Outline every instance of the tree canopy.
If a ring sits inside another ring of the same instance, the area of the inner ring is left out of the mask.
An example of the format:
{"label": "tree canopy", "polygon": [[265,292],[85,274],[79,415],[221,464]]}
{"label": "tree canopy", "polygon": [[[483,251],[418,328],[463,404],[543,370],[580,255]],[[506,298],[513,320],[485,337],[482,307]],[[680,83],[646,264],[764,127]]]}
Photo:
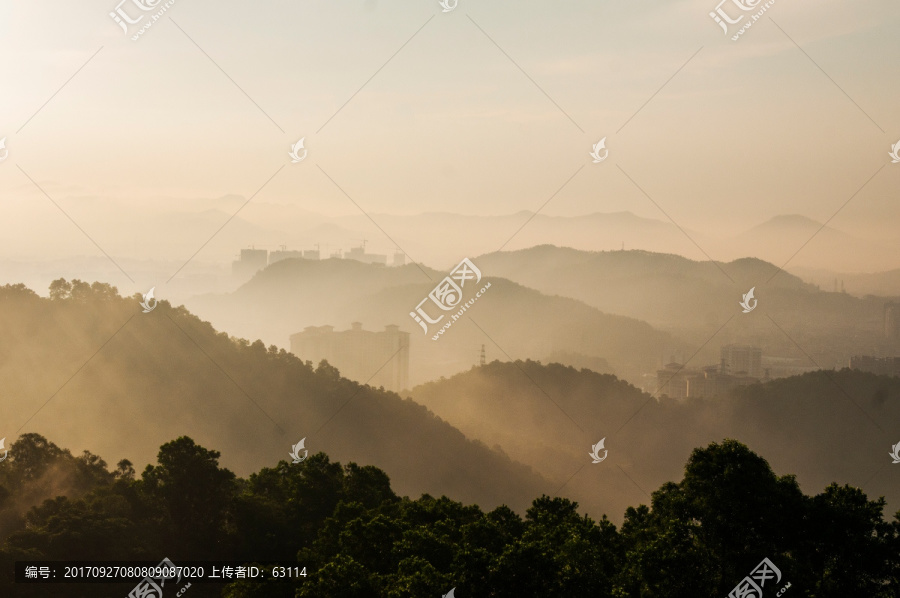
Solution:
{"label": "tree canopy", "polygon": [[[523,515],[503,506],[487,511],[443,497],[400,498],[393,492],[387,475],[376,467],[334,463],[322,452],[297,465],[283,461],[243,479],[218,465],[219,453],[182,436],[160,447],[156,465],[148,465],[139,477],[126,459],[111,471],[101,458],[86,452],[78,458],[36,433],[18,438],[0,472],[0,521],[2,525],[0,594],[26,597],[46,595],[46,587],[13,586],[12,565],[17,560],[156,560],[166,556],[173,560],[294,561],[309,574],[296,583],[257,583],[239,580],[226,585],[193,585],[191,595],[233,598],[440,597],[454,587],[456,597],[519,597],[711,598],[724,596],[765,557],[782,571],[779,589],[790,582],[791,596],[894,598],[900,587],[900,512],[889,522],[883,517],[884,499],[869,500],[859,489],[833,484],[816,496],[805,496],[792,475],[777,476],[765,460],[737,441],[727,439],[693,451],[680,482],[668,482],[653,493],[650,504],[628,508],[620,530],[604,517],[597,521],[579,513],[578,504],[562,497],[540,496]],[[54,596],[112,595],[113,586],[53,585]]]}

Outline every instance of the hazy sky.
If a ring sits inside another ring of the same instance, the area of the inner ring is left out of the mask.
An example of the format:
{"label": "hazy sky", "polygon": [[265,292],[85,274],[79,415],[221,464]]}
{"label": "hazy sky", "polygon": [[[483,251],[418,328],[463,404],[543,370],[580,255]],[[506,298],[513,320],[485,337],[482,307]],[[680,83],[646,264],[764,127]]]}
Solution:
{"label": "hazy sky", "polygon": [[[136,43],[108,16],[118,0],[15,2],[0,3],[0,137],[6,136],[9,158],[0,164],[0,235],[24,235],[24,251],[38,251],[53,226],[72,226],[26,176],[26,172],[86,230],[100,236],[108,212],[152,209],[158,198],[178,199],[191,212],[199,199],[259,193],[244,214],[269,201],[332,215],[359,214],[337,184],[367,212],[402,214],[436,211],[489,215],[538,209],[572,177],[542,211],[550,216],[622,211],[665,220],[661,208],[681,226],[700,231],[740,231],[778,214],[798,213],[824,222],[871,179],[830,224],[858,236],[883,235],[900,221],[900,164],[890,164],[889,150],[900,139],[899,8],[897,2],[777,2],[735,43],[708,17],[715,0],[616,2],[576,0],[557,2],[459,0],[456,10],[443,14],[437,0],[256,2],[178,0]],[[593,164],[587,152],[605,135],[610,154],[605,163]],[[309,153],[306,161],[291,165],[287,151],[302,136]],[[129,0],[122,7],[134,16],[142,14]],[[646,198],[625,172],[660,206]],[[728,0],[724,10],[741,14]],[[164,244],[166,230],[153,233]]]}

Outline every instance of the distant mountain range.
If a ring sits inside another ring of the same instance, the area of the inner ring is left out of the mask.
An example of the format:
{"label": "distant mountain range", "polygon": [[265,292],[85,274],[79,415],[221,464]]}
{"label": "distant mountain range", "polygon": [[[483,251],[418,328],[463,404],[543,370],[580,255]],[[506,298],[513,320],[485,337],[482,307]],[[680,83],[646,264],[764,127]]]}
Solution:
{"label": "distant mountain range", "polygon": [[[714,347],[729,342],[750,343],[766,347],[769,353],[809,357],[823,367],[845,366],[851,354],[887,351],[883,330],[883,310],[886,299],[877,297],[858,298],[845,293],[825,291],[764,261],[748,258],[727,262],[694,261],[680,256],[637,251],[586,252],[568,248],[541,246],[525,250],[487,254],[475,258],[483,271],[512,280],[547,294],[554,293],[582,301],[606,313],[613,313],[645,321],[657,328],[669,331],[698,346],[715,335]],[[743,314],[738,302],[752,287],[759,304],[751,314]],[[716,362],[715,351],[708,351],[700,360]]]}
{"label": "distant mountain range", "polygon": [[[661,217],[647,218],[629,212],[593,213],[576,216],[554,216],[528,211],[492,216],[476,216],[448,213],[426,213],[407,215],[372,213],[332,217],[314,213],[297,206],[233,196],[187,200],[156,197],[138,206],[92,197],[61,198],[58,203],[83,228],[92,239],[120,264],[142,260],[183,264],[198,253],[181,276],[192,276],[194,264],[215,263],[227,267],[241,249],[246,247],[308,249],[318,246],[325,256],[367,243],[370,252],[390,255],[401,249],[410,260],[441,269],[450,267],[464,257],[504,250],[519,250],[547,243],[589,251],[606,251],[624,248],[679,255],[695,260],[712,259],[727,261],[750,256],[790,268],[813,268],[852,272],[872,272],[900,268],[900,240],[855,236],[800,215],[780,215],[736,234],[727,235],[718,230],[694,230]],[[86,236],[63,217],[47,219],[47,212],[36,207],[25,211],[15,223],[0,223],[0,261],[46,261],[65,256],[93,256],[102,255]],[[153,268],[147,270],[151,284],[175,271],[172,267]],[[104,265],[115,278],[103,277],[124,284],[125,280],[112,263]],[[40,229],[42,240],[38,247],[28,234]],[[86,276],[82,271],[58,272],[69,277]]]}
{"label": "distant mountain range", "polygon": [[579,354],[581,358],[606,360],[613,371],[631,380],[639,380],[642,373],[653,368],[671,352],[684,347],[677,340],[635,319],[604,313],[578,300],[551,294],[545,294],[504,279],[486,274],[482,283],[491,282],[491,289],[466,313],[464,318],[437,342],[426,336],[409,314],[446,274],[412,265],[392,269],[348,260],[313,261],[291,259],[274,263],[233,293],[199,296],[186,303],[191,310],[237,336],[262,339],[266,342],[288,347],[288,336],[309,326],[331,325],[346,330],[354,320],[361,322],[366,330],[379,330],[392,323],[411,333],[410,376],[413,384],[457,373],[476,364],[482,343],[491,358],[511,359],[544,358],[560,350]]}
{"label": "distant mountain range", "polygon": [[[748,258],[727,262],[696,261],[674,255],[633,250],[593,252],[542,245],[524,250],[486,254],[473,258],[492,288],[452,331],[434,343],[408,315],[446,273],[413,264],[393,269],[347,260],[284,260],[266,268],[233,293],[199,295],[186,303],[190,309],[232,334],[288,348],[288,336],[309,326],[332,325],[341,331],[357,320],[369,331],[394,323],[411,333],[410,369],[412,385],[466,370],[477,362],[482,343],[490,359],[556,359],[575,365],[589,363],[645,388],[646,376],[668,361],[688,362],[692,368],[719,362],[719,347],[727,343],[754,344],[777,361],[773,376],[820,367],[844,367],[853,354],[878,354],[889,350],[883,334],[884,299],[824,291],[764,261]],[[759,306],[750,314],[742,314],[738,301],[753,287]]]}
{"label": "distant mountain range", "polygon": [[[592,251],[611,250],[624,248],[679,255],[698,260],[710,258],[727,261],[750,256],[782,266],[829,268],[851,271],[873,271],[900,268],[900,244],[888,241],[886,245],[867,238],[859,238],[801,215],[777,216],[734,236],[723,236],[720,232],[691,230],[664,219],[643,218],[629,212],[595,213],[572,217],[551,216],[524,211],[518,213],[486,217],[443,213],[428,213],[406,216],[370,214],[379,229],[364,215],[332,219],[333,228],[306,229],[302,234],[308,236],[307,245],[318,242],[346,246],[353,240],[367,236],[382,253],[393,252],[395,242],[413,260],[439,268],[450,267],[463,257],[505,249],[516,250],[547,244]],[[272,208],[262,219],[256,211],[248,216],[256,226],[273,226],[292,221],[289,210]],[[285,212],[276,220],[275,214]]]}
{"label": "distant mountain range", "polygon": [[871,295],[900,298],[900,268],[883,272],[865,273],[852,273],[810,268],[793,268],[792,271],[806,281],[817,285],[826,290],[838,290],[845,289],[847,293],[860,297]]}
{"label": "distant mountain range", "polygon": [[738,235],[732,239],[720,241],[713,245],[712,258],[729,260],[744,256],[752,256],[789,269],[800,267],[824,268],[851,271],[869,271],[886,270],[900,267],[900,247],[882,245],[867,238],[858,238],[804,216],[796,215],[781,215],[773,218]]}

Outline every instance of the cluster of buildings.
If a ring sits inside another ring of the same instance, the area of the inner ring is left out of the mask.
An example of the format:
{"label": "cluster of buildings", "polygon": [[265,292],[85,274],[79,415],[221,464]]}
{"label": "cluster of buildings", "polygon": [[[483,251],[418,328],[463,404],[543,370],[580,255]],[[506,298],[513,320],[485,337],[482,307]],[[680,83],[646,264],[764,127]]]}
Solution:
{"label": "cluster of buildings", "polygon": [[[410,333],[401,331],[398,325],[388,325],[381,331],[364,331],[360,322],[353,322],[349,330],[338,331],[332,326],[311,326],[290,336],[291,352],[303,360],[316,364],[325,359],[346,378],[399,393],[409,388]],[[738,387],[770,380],[770,369],[763,366],[762,348],[749,345],[729,344],[721,347],[719,364],[698,368],[688,368],[679,363],[670,363],[657,371],[655,389],[659,396],[676,399],[721,397]],[[286,251],[283,247],[280,251],[243,250],[240,263],[254,272],[280,260],[291,258],[320,260],[319,251]],[[890,376],[900,376],[900,357],[880,357],[864,355],[851,357],[849,365],[852,369]],[[900,348],[900,303],[887,303],[884,312],[884,333],[891,347]],[[385,264],[385,256],[367,254],[362,246],[335,257]],[[399,253],[394,264],[403,264],[403,254]],[[482,346],[481,365],[485,362]],[[771,367],[773,358],[767,358]]]}
{"label": "cluster of buildings", "polygon": [[849,365],[850,369],[881,375],[892,376],[900,376],[900,357],[879,357],[865,355],[851,357]]}
{"label": "cluster of buildings", "polygon": [[[349,330],[338,331],[331,325],[306,327],[303,331],[290,336],[291,352],[303,360],[317,364],[324,360],[338,369],[343,377],[398,393],[409,388],[410,333],[401,331],[398,325],[388,325],[381,331],[364,331],[360,322],[353,322]],[[670,363],[656,372],[656,389],[658,396],[677,399],[723,397],[735,388],[769,380],[769,369],[763,367],[762,348],[748,345],[730,344],[720,348],[720,363],[700,368],[688,368],[679,363]],[[881,375],[900,376],[900,357],[853,356],[849,368]],[[482,346],[481,365],[485,361]]]}
{"label": "cluster of buildings", "polygon": [[[242,249],[239,258],[232,263],[232,273],[235,278],[247,279],[257,272],[272,264],[285,259],[295,259],[318,260],[323,259],[319,248],[312,250],[287,250],[285,246],[281,246],[281,248],[271,252],[265,249]],[[330,258],[341,259],[349,259],[365,263],[373,264],[388,265],[388,255],[382,254],[366,253],[365,241],[362,246],[352,248],[346,251],[338,250],[330,254]],[[401,266],[406,264],[406,255],[398,250],[393,256],[391,266]]]}
{"label": "cluster of buildings", "polygon": [[[768,380],[770,376],[768,368],[763,368],[762,350],[757,347],[733,344],[721,347],[720,363],[697,369],[690,369],[679,363],[671,363],[656,372],[656,385],[659,395],[679,399],[691,397],[712,397],[725,395],[734,388]],[[889,356],[858,355],[850,358],[849,368],[879,375],[900,377],[900,342],[900,302],[888,302],[884,305],[883,318],[883,328],[884,344],[875,349],[876,353]],[[785,374],[784,370],[792,370],[789,365],[777,363],[778,359],[769,357],[768,363],[775,366],[776,376]],[[810,368],[800,368],[790,373],[799,373]]]}
{"label": "cluster of buildings", "polygon": [[410,333],[401,331],[397,325],[389,325],[379,332],[362,330],[362,323],[353,322],[350,330],[335,331],[333,326],[307,326],[303,331],[290,336],[291,352],[304,361],[311,361],[316,365],[323,359],[340,371],[343,377],[376,387],[383,387],[387,390],[398,392],[408,389],[409,383],[409,343]]}
{"label": "cluster of buildings", "polygon": [[900,357],[896,356],[900,350],[900,303],[892,302],[887,302],[884,307],[883,318],[883,330],[886,343],[883,349],[887,354],[893,353],[895,356],[885,357],[866,355],[851,357],[849,365],[850,369],[867,372],[879,375],[894,376],[900,376]]}
{"label": "cluster of buildings", "polygon": [[883,319],[884,333],[885,337],[892,345],[895,350],[899,348],[900,342],[900,303],[892,302],[887,302],[884,307]]}
{"label": "cluster of buildings", "polygon": [[696,369],[689,369],[678,363],[671,363],[657,371],[657,387],[659,395],[677,399],[683,399],[691,397],[710,397],[723,396],[735,387],[748,385],[768,379],[768,372],[762,368],[762,350],[758,347],[731,344],[721,347],[719,364]]}

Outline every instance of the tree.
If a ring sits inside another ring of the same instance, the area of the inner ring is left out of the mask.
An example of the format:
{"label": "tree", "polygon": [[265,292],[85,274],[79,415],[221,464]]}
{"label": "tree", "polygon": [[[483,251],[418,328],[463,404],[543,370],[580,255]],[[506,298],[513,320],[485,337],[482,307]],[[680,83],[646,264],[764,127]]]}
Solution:
{"label": "tree", "polygon": [[170,518],[179,541],[189,558],[198,559],[222,554],[221,542],[226,538],[224,527],[236,489],[234,474],[226,469],[220,469],[218,465],[219,452],[205,449],[188,437],[183,436],[162,446],[159,451],[156,466],[148,465],[142,475],[143,491],[164,506]]}
{"label": "tree", "polygon": [[618,567],[618,543],[616,528],[604,518],[599,526],[588,517],[577,514],[578,504],[567,499],[542,496],[534,501],[526,513],[524,530],[520,537],[507,545],[496,563],[496,573],[491,585],[499,591],[498,596],[540,595],[552,598],[574,596],[609,596],[612,589],[613,573]]}
{"label": "tree", "polygon": [[300,589],[297,593],[297,598],[330,598],[339,596],[343,598],[369,598],[380,595],[369,571],[350,556],[339,555],[312,574],[310,578],[302,584]]}
{"label": "tree", "polygon": [[812,499],[809,530],[812,538],[811,570],[821,572],[814,580],[817,598],[828,598],[851,595],[879,597],[893,595],[886,592],[885,583],[890,579],[892,562],[896,565],[896,551],[891,552],[892,544],[896,545],[892,525],[883,520],[884,497],[870,502],[860,489],[832,484],[823,492]]}
{"label": "tree", "polygon": [[63,300],[68,298],[72,289],[72,284],[68,282],[63,278],[53,280],[49,286],[49,295],[51,300]]}
{"label": "tree", "polygon": [[776,476],[767,462],[737,440],[726,440],[721,443],[713,443],[704,449],[695,449],[686,466],[684,479],[678,486],[678,491],[661,492],[654,495],[654,510],[659,509],[663,517],[680,520],[684,523],[699,522],[699,542],[717,558],[720,582],[717,591],[726,594],[765,557],[780,562],[783,567],[789,567],[793,554],[801,548],[808,500],[801,491],[794,476]]}

